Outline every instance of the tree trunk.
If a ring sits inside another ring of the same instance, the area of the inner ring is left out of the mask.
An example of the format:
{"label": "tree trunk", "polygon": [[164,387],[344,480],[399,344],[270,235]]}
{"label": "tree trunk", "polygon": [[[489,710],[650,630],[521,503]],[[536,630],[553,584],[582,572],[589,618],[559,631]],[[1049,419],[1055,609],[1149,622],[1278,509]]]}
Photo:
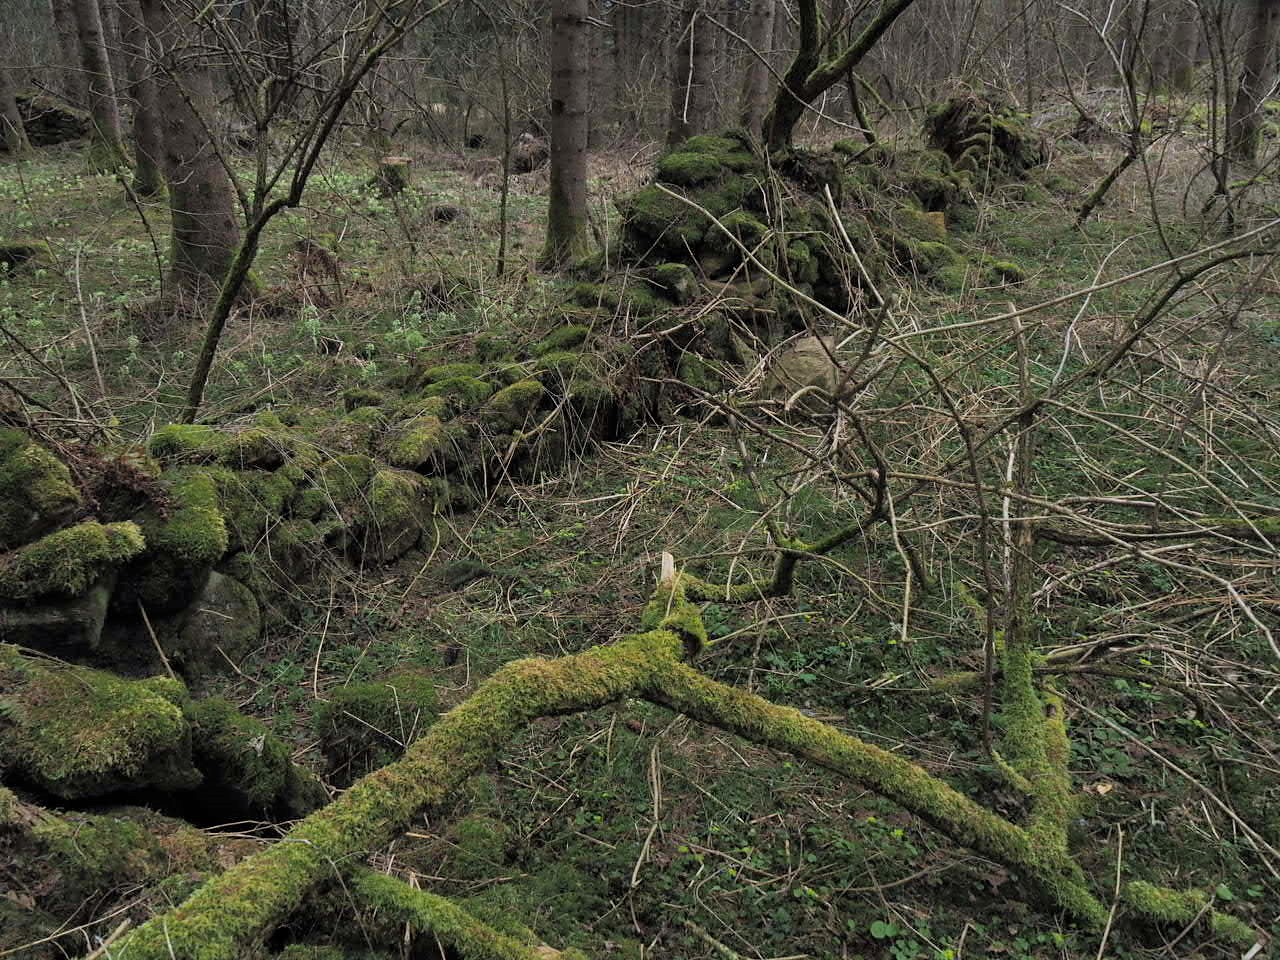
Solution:
{"label": "tree trunk", "polygon": [[88,105],[92,121],[90,155],[90,168],[96,171],[111,170],[124,161],[125,156],[122,139],[121,126],[114,85],[98,0],[74,0],[72,8],[75,17],[81,62],[86,80]]}
{"label": "tree trunk", "polygon": [[0,127],[3,133],[3,142],[10,155],[14,156],[26,152],[30,147],[17,106],[11,70],[0,67]]}
{"label": "tree trunk", "polygon": [[143,17],[156,45],[155,52],[162,65],[155,86],[162,145],[162,164],[168,183],[172,219],[171,260],[172,281],[180,297],[200,301],[215,295],[235,256],[242,236],[233,186],[201,119],[213,119],[212,77],[208,66],[196,59],[188,45],[196,30],[192,23],[176,16],[169,0],[142,0]]}
{"label": "tree trunk", "polygon": [[1246,50],[1239,86],[1228,117],[1227,142],[1228,155],[1236,162],[1252,163],[1256,159],[1259,143],[1263,102],[1269,91],[1275,75],[1274,63],[1271,56],[1277,20],[1280,15],[1280,0],[1252,0],[1247,16],[1245,31]]}
{"label": "tree trunk", "polygon": [[1167,87],[1173,92],[1188,92],[1192,87],[1198,58],[1200,38],[1195,11],[1180,13],[1174,25]]}
{"label": "tree trunk", "polygon": [[547,235],[541,261],[546,268],[563,267],[588,249],[587,168],[588,112],[589,94],[586,71],[589,52],[588,23],[589,0],[555,0],[552,4],[550,173]]}
{"label": "tree trunk", "polygon": [[124,56],[126,85],[123,92],[133,105],[132,134],[135,158],[133,191],[141,197],[156,197],[163,190],[163,177],[160,168],[163,147],[160,141],[157,100],[150,44],[138,0],[123,0],[119,8],[121,20],[121,44]]}
{"label": "tree trunk", "polygon": [[71,0],[50,0],[50,10],[55,33],[58,62],[56,89],[70,102],[81,105],[86,103],[84,75],[81,67],[75,19],[71,6]]}
{"label": "tree trunk", "polygon": [[712,47],[701,0],[685,0],[677,26],[679,33],[675,54],[671,62],[671,109],[667,137],[667,145],[676,145],[691,136],[705,131],[713,113],[713,100],[709,74],[712,64]]}
{"label": "tree trunk", "polygon": [[767,58],[771,52],[776,8],[776,0],[753,0],[750,11],[751,21],[748,39],[753,50],[749,51],[744,77],[742,100],[741,123],[756,138],[761,138],[764,118],[767,112],[771,77],[768,63],[762,58]]}

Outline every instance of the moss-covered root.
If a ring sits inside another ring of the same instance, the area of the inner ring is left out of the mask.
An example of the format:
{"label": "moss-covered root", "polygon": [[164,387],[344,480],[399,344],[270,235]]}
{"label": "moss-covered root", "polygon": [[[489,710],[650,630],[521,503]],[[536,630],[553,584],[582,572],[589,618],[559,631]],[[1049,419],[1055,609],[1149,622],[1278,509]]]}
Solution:
{"label": "moss-covered root", "polygon": [[914,813],[957,842],[1025,873],[1051,902],[1091,927],[1102,927],[1108,913],[1091,891],[1079,867],[1057,847],[1040,845],[1030,833],[992,813],[915,764],[808,717],[795,709],[779,706],[753,694],[715,682],[683,664],[672,663],[649,695],[652,700],[757,743],[783,750],[863,784]]}
{"label": "moss-covered root", "polygon": [[1122,899],[1126,907],[1148,921],[1184,927],[1199,920],[1205,920],[1215,936],[1244,948],[1250,947],[1261,939],[1254,930],[1238,918],[1213,909],[1211,897],[1199,890],[1180,891],[1140,881],[1131,881],[1122,888]]}
{"label": "moss-covered root", "polygon": [[440,945],[468,960],[552,960],[566,955],[548,948],[525,944],[488,926],[448,899],[414,888],[391,876],[359,869],[345,887],[361,910],[375,910],[380,918],[407,924],[419,931],[429,931]]}
{"label": "moss-covered root", "polygon": [[403,759],[362,779],[340,798],[299,823],[283,840],[204,885],[181,905],[155,918],[124,937],[112,951],[113,960],[236,960],[300,905],[312,888],[333,876],[336,864],[348,864],[390,841],[403,830],[417,811],[449,799],[467,778],[492,761],[515,734],[536,718],[598,707],[652,687],[657,677],[677,662],[683,638],[668,630],[653,630],[612,645],[554,660],[524,660],[507,665],[482,684],[473,696],[443,716],[427,735],[411,746]]}

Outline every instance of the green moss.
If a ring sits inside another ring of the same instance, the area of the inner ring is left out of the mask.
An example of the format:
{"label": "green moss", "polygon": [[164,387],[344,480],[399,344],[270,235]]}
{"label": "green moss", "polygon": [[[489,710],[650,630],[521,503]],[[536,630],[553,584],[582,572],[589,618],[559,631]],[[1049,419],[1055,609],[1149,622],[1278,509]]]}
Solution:
{"label": "green moss", "polygon": [[241,714],[230,702],[220,698],[209,698],[192,704],[188,714],[195,734],[193,755],[196,765],[206,776],[206,788],[228,788],[243,796],[247,806],[267,811],[284,790],[290,762],[288,749],[262,722]]}
{"label": "green moss", "polygon": [[657,166],[657,179],[681,186],[696,186],[717,179],[724,171],[724,166],[714,154],[689,151],[679,151],[666,154],[659,159]]}
{"label": "green moss", "polygon": [[45,448],[31,441],[24,432],[14,429],[0,429],[0,550],[11,549],[47,531],[72,514],[82,503],[81,495],[72,482],[69,469]]}
{"label": "green moss", "polygon": [[947,271],[963,270],[967,263],[962,255],[946,243],[931,241],[921,241],[910,244],[909,251],[911,262],[920,273],[929,276],[947,276]]}
{"label": "green moss", "polygon": [[1017,283],[1024,282],[1027,278],[1026,271],[1020,266],[1012,261],[1002,260],[988,260],[984,265],[984,277],[990,283]]}
{"label": "green moss", "polygon": [[271,526],[281,521],[295,493],[297,484],[290,472],[282,469],[269,473],[261,471],[238,471],[223,467],[210,467],[203,471],[216,487],[219,510],[223,515],[228,535],[228,551],[235,551],[254,547]]}
{"label": "green moss", "polygon": [[385,399],[382,393],[372,389],[361,387],[354,387],[343,391],[341,395],[344,409],[350,412],[362,407],[376,407],[382,405]]}
{"label": "green moss", "polygon": [[420,476],[403,470],[384,468],[376,471],[370,485],[367,512],[358,527],[362,556],[376,563],[390,562],[417,544],[427,521],[431,503],[430,488]]}
{"label": "green moss", "polygon": [[186,605],[203,584],[214,564],[224,555],[230,544],[230,536],[219,503],[218,487],[211,472],[197,467],[189,467],[165,475],[169,505],[163,515],[152,507],[138,518],[148,548],[141,557],[129,565],[121,581],[126,591],[118,590],[117,600],[127,605],[137,598],[150,610],[172,612]]}
{"label": "green moss", "polygon": [[142,533],[137,524],[128,521],[106,525],[90,521],[55,532],[0,558],[0,599],[19,601],[48,596],[74,597],[84,593],[104,575],[141,553],[146,545]]}
{"label": "green moss", "polygon": [[655,294],[648,284],[641,280],[629,278],[626,280],[599,284],[581,283],[575,286],[572,294],[574,301],[584,307],[597,308],[618,314],[626,312],[641,316],[653,316],[668,310],[670,305]]}
{"label": "green moss", "polygon": [[197,424],[174,424],[161,427],[153,435],[147,447],[151,455],[165,464],[196,464],[219,463],[240,469],[253,468],[275,470],[288,460],[305,467],[316,465],[320,457],[313,445],[304,441],[275,415],[269,412],[258,414],[253,423],[220,428]]}
{"label": "green moss", "polygon": [[509,830],[502,822],[485,816],[469,815],[452,825],[446,833],[446,841],[452,845],[448,870],[451,878],[476,881],[494,877],[501,872],[509,840]]}
{"label": "green moss", "polygon": [[418,470],[430,467],[438,471],[444,471],[457,464],[464,454],[468,432],[464,425],[455,421],[443,422],[438,416],[424,416],[401,423],[389,432],[384,449],[388,462],[397,467]]}
{"label": "green moss", "polygon": [[403,669],[380,680],[348,684],[329,692],[329,699],[318,706],[313,717],[313,724],[335,780],[341,783],[347,783],[396,759],[408,745],[423,735],[434,721],[439,708],[433,677],[424,670]]}
{"label": "green moss", "polygon": [[472,362],[455,362],[430,367],[422,371],[418,378],[419,382],[423,385],[461,379],[472,379],[484,376],[485,370],[481,364]]}
{"label": "green moss", "polygon": [[1213,934],[1247,949],[1260,939],[1255,931],[1237,918],[1210,908],[1210,897],[1200,890],[1179,891],[1142,881],[1132,881],[1124,885],[1122,896],[1125,904],[1151,921],[1181,927],[1207,916]]}
{"label": "green moss", "polygon": [[699,291],[698,281],[693,272],[686,264],[671,262],[659,264],[647,271],[646,276],[661,292],[663,296],[677,304],[683,305],[692,302],[696,297]]}
{"label": "green moss", "polygon": [[698,249],[710,222],[680,200],[651,185],[619,200],[618,205],[623,221],[625,245],[631,254],[638,257],[663,260],[677,260],[688,257],[688,251]]}
{"label": "green moss", "polygon": [[531,416],[538,408],[546,391],[538,380],[521,380],[497,392],[488,402],[481,412],[481,421],[494,432],[505,433],[514,431],[524,426]]}
{"label": "green moss", "polygon": [[191,764],[190,730],[181,707],[172,700],[182,688],[175,680],[162,687],[149,682],[123,680],[103,671],[23,658],[14,647],[0,645],[0,703],[5,704],[5,723],[0,726],[0,769],[11,770],[43,790],[64,799],[100,796],[123,789],[188,789],[199,782],[200,776]]}
{"label": "green moss", "polygon": [[468,410],[482,403],[492,395],[493,387],[486,381],[470,376],[459,376],[431,382],[422,392],[425,398],[443,398],[449,401],[451,409],[457,412]]}
{"label": "green moss", "polygon": [[539,341],[533,348],[534,356],[540,357],[552,353],[576,349],[585,343],[590,333],[590,329],[586,325],[578,324],[569,324],[558,328]]}

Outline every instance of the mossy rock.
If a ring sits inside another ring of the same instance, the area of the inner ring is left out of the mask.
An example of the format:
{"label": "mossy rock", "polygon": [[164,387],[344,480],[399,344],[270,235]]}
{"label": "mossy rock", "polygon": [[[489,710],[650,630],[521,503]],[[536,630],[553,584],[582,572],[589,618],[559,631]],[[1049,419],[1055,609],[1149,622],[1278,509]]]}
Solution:
{"label": "mossy rock", "polygon": [[638,278],[626,277],[622,279],[599,284],[581,283],[575,286],[572,296],[575,302],[584,307],[607,311],[616,315],[627,314],[643,317],[658,315],[669,309],[670,304],[656,295],[648,283]]}
{"label": "mossy rock", "polygon": [[256,470],[235,470],[225,467],[210,467],[202,471],[215,485],[219,510],[223,517],[227,532],[227,551],[233,552],[254,547],[272,526],[281,520],[301,478],[284,469],[268,472]]}
{"label": "mossy rock", "polygon": [[148,443],[148,450],[152,457],[166,465],[199,464],[217,463],[238,469],[276,470],[287,462],[306,468],[314,466],[321,458],[315,447],[272,412],[258,413],[251,422],[216,427],[200,424],[173,424],[162,427],[155,432]]}
{"label": "mossy rock", "polygon": [[1011,105],[992,96],[964,92],[930,108],[924,123],[924,131],[931,145],[947,154],[957,169],[968,172],[984,184],[999,180],[1017,180],[1046,161],[1047,151],[1043,138],[1032,129],[1027,119],[1016,112]]}
{"label": "mossy rock", "polygon": [[87,521],[47,535],[39,540],[0,557],[0,601],[25,601],[53,597],[74,598],[82,595],[106,576],[143,552],[145,543],[142,531],[137,524],[127,521],[109,524]]}
{"label": "mossy rock", "polygon": [[230,544],[230,536],[219,503],[218,487],[213,474],[198,467],[188,467],[163,475],[168,505],[163,512],[157,508],[150,508],[138,517],[146,544],[146,552],[122,571],[113,603],[117,609],[137,614],[137,603],[141,602],[148,613],[170,614],[186,608],[203,588],[213,566],[226,552]]}
{"label": "mossy rock", "polygon": [[584,324],[567,324],[556,329],[536,343],[532,352],[535,357],[540,357],[547,354],[578,349],[586,342],[590,334],[590,329]]}
{"label": "mossy rock", "polygon": [[200,775],[192,764],[190,728],[182,712],[187,693],[179,682],[166,680],[129,681],[98,670],[23,657],[15,647],[0,645],[0,771],[66,801],[105,796],[119,791],[154,789],[169,791],[190,789],[200,783]]}
{"label": "mossy rock", "polygon": [[470,435],[466,425],[456,420],[445,421],[438,415],[423,415],[401,422],[390,429],[383,441],[382,450],[388,462],[395,467],[428,473],[444,473],[464,463],[472,453],[473,445],[469,443]]}
{"label": "mossy rock", "polygon": [[109,574],[82,594],[70,599],[58,597],[44,603],[0,604],[0,642],[22,646],[65,660],[83,660],[98,648],[109,608],[113,576]]}
{"label": "mossy rock", "polygon": [[8,550],[29,542],[63,523],[82,506],[82,499],[66,465],[46,449],[33,441],[24,432],[14,429],[0,429],[0,551]]}
{"label": "mossy rock", "polygon": [[344,409],[349,413],[359,408],[381,406],[385,400],[385,396],[380,392],[366,387],[354,387],[343,391],[341,395]]}
{"label": "mossy rock", "polygon": [[688,305],[698,296],[700,289],[697,279],[692,270],[684,263],[672,262],[657,265],[645,271],[642,276],[654,285],[665,298],[678,305]]}
{"label": "mossy rock", "polygon": [[424,531],[433,525],[434,496],[431,487],[423,477],[408,471],[389,468],[381,468],[375,471],[369,487],[365,509],[351,529],[351,545],[360,561],[377,565],[392,562],[417,545]]}
{"label": "mossy rock", "polygon": [[508,386],[497,392],[480,411],[480,421],[483,427],[492,433],[510,433],[523,427],[530,421],[542,402],[545,392],[543,385],[535,379],[526,379]]}
{"label": "mossy rock", "polygon": [[680,150],[666,154],[659,159],[656,170],[658,179],[676,185],[690,187],[697,186],[719,178],[725,170],[724,166],[714,154]]}
{"label": "mossy rock", "polygon": [[493,386],[485,380],[472,376],[459,376],[432,382],[423,388],[422,393],[423,398],[442,398],[448,401],[450,410],[455,414],[467,411],[479,405],[489,398],[494,391]]}
{"label": "mossy rock", "polygon": [[409,744],[424,734],[438,714],[438,700],[432,676],[426,670],[406,668],[394,672],[379,680],[353,683],[330,691],[328,700],[318,705],[313,718],[316,733],[321,739],[321,749],[328,761],[331,779],[339,785],[348,784],[398,758]]}
{"label": "mossy rock", "polygon": [[239,712],[230,702],[220,698],[209,698],[192,703],[186,712],[193,729],[193,762],[206,778],[197,798],[205,818],[217,823],[237,819],[293,819],[303,816],[324,804],[327,795],[313,774],[293,764],[288,747],[262,722]]}
{"label": "mossy rock", "polygon": [[247,586],[228,576],[213,571],[209,576],[202,591],[186,613],[176,636],[164,642],[166,653],[189,680],[227,672],[228,662],[239,663],[257,644],[262,628],[262,618],[258,602],[254,594]]}
{"label": "mossy rock", "polygon": [[832,399],[840,383],[841,373],[833,358],[837,352],[834,338],[802,337],[791,344],[777,359],[768,372],[761,389],[764,396],[776,401],[786,402],[803,390],[803,395],[797,402],[800,409],[813,413],[831,412]]}
{"label": "mossy rock", "polygon": [[47,242],[37,240],[35,241],[11,242],[0,243],[0,275],[6,271],[15,271],[21,268],[47,267],[52,265],[54,260],[51,248]]}

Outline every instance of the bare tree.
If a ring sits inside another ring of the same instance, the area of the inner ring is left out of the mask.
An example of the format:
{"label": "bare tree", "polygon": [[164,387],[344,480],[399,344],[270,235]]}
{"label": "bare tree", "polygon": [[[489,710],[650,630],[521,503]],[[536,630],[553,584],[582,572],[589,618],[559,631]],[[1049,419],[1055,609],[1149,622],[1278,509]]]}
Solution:
{"label": "bare tree", "polygon": [[589,134],[587,72],[589,45],[587,29],[589,7],[588,0],[557,0],[552,6],[551,80],[551,152],[547,236],[541,259],[543,266],[561,267],[586,251],[589,242],[587,200],[587,147]]}
{"label": "bare tree", "polygon": [[[799,0],[800,25],[799,48],[779,87],[772,105],[764,121],[764,139],[769,148],[779,150],[789,147],[796,123],[814,100],[841,80],[862,61],[899,16],[911,6],[914,0],[886,0],[871,21],[851,43],[843,48],[835,47],[834,38],[824,36],[822,20],[816,0]],[[823,51],[833,46],[835,51],[823,60]]]}
{"label": "bare tree", "polygon": [[90,159],[91,168],[99,171],[113,169],[125,160],[119,113],[115,95],[115,88],[98,0],[74,0],[72,8],[75,18],[81,63],[86,80],[88,104],[92,120]]}
{"label": "bare tree", "polygon": [[1252,0],[1248,12],[1244,36],[1246,44],[1243,67],[1235,98],[1229,112],[1227,128],[1227,151],[1233,161],[1250,163],[1256,159],[1259,144],[1262,106],[1274,80],[1275,66],[1272,54],[1277,22],[1280,17],[1280,0]]}

